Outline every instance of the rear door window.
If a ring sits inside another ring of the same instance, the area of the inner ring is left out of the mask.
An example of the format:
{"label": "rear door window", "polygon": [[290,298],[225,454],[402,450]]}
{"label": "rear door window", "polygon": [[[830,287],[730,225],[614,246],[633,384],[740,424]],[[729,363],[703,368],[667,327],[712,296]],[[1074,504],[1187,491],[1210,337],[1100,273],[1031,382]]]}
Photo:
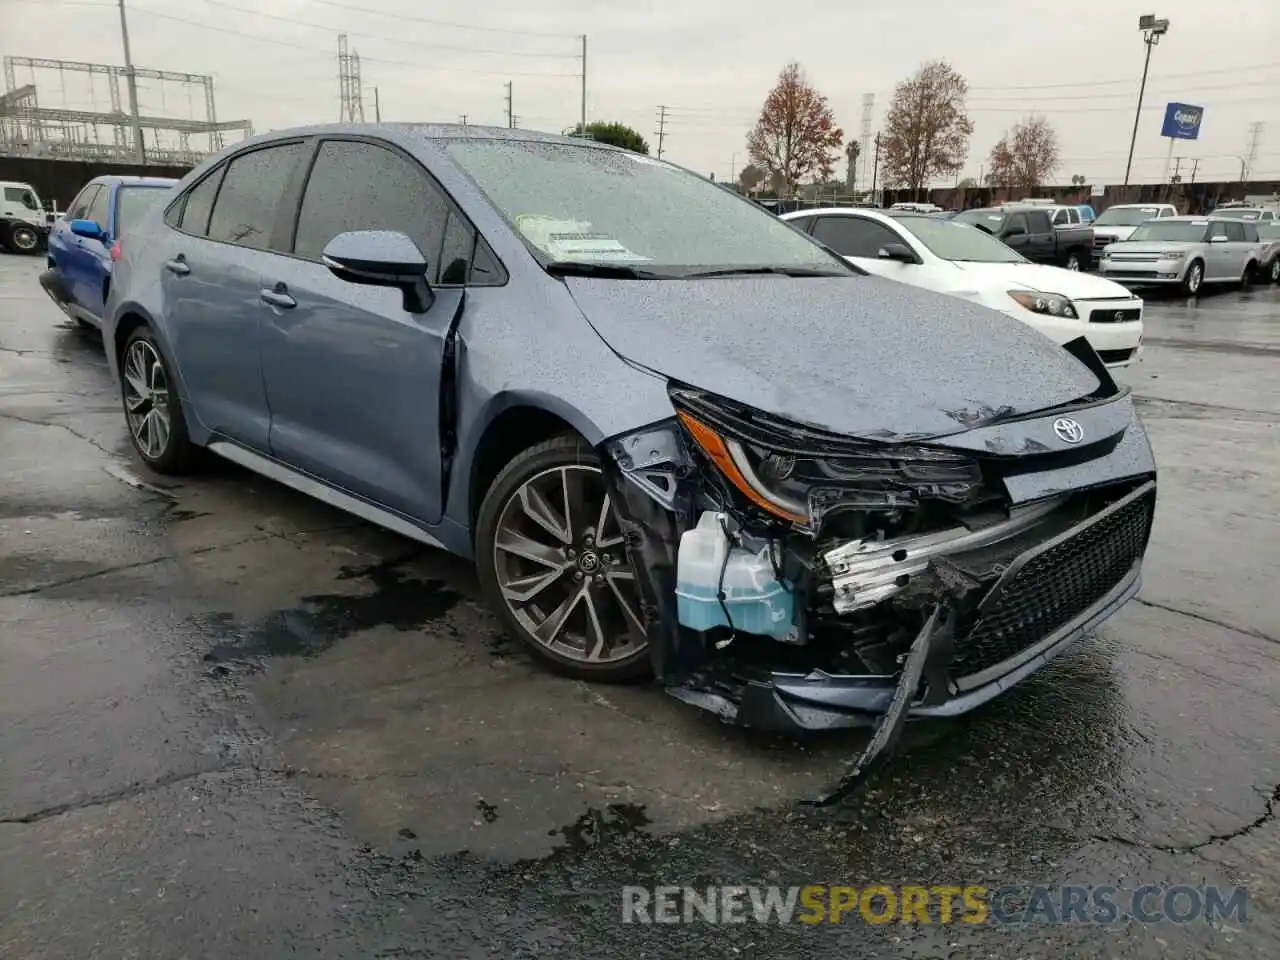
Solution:
{"label": "rear door window", "polygon": [[1225,224],[1225,231],[1228,241],[1233,242],[1244,242],[1246,239],[1244,225],[1237,221],[1230,221]]}
{"label": "rear door window", "polygon": [[198,236],[206,236],[215,199],[226,169],[225,164],[197,184],[187,195],[184,202],[178,210],[178,218],[175,225],[185,232]]}
{"label": "rear door window", "polygon": [[291,142],[258,149],[237,156],[230,161],[210,217],[207,235],[209,239],[259,249],[269,249],[280,205],[300,159],[304,156],[306,145],[302,142]]}

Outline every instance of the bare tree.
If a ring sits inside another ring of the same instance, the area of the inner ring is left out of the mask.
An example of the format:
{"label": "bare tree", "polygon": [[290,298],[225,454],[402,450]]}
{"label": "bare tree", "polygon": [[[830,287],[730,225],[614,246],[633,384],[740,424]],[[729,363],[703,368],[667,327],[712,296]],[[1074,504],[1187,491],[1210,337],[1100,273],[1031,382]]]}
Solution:
{"label": "bare tree", "polygon": [[881,143],[886,180],[908,187],[915,196],[931,180],[956,173],[963,165],[968,153],[968,141],[974,127],[966,112],[967,81],[943,60],[925,62],[913,76],[897,84],[886,118]]}
{"label": "bare tree", "polygon": [[1040,116],[1032,115],[1014,125],[992,148],[989,159],[992,172],[998,182],[1013,187],[1032,191],[1047,180],[1059,166],[1059,146],[1056,132],[1046,119]]}
{"label": "bare tree", "polygon": [[748,136],[747,147],[752,163],[766,171],[772,180],[781,180],[784,189],[793,192],[800,181],[805,178],[830,179],[834,169],[833,153],[843,144],[843,131],[836,126],[827,99],[808,83],[798,63],[792,61],[781,72],[777,83],[764,102],[759,118]]}

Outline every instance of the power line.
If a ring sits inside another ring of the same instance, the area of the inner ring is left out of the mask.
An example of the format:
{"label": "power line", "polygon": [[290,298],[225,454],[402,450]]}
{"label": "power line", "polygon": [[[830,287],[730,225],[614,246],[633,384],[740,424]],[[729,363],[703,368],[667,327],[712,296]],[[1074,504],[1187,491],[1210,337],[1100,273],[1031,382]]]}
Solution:
{"label": "power line", "polygon": [[[131,2],[129,8],[131,12],[159,19],[181,23],[198,28],[305,51],[331,57],[331,52],[316,47],[291,41],[246,32],[163,13]],[[494,70],[471,70],[463,68],[431,66],[421,60],[413,61],[374,57],[364,57],[363,61],[381,64],[452,73],[462,73],[483,76],[512,76],[558,78],[580,78],[580,73],[527,72],[518,72]]]}
{"label": "power line", "polygon": [[427,24],[439,27],[518,36],[541,37],[551,37],[567,39],[578,39],[581,34],[536,31],[465,24],[428,18],[412,14],[375,9],[335,0],[309,0],[311,2],[339,9],[366,15],[374,15]]}
{"label": "power line", "polygon": [[[1105,99],[1132,99],[1132,91],[1112,93],[1084,93],[1058,96],[1040,97],[1023,97],[999,98],[983,97],[967,99],[965,103],[982,102],[997,103],[1030,100],[1037,102],[1090,99],[1094,100]],[[1147,95],[1156,97],[1197,96],[1202,93],[1219,90],[1231,90],[1249,87],[1273,87],[1278,81],[1264,80],[1215,85],[1183,90],[1175,94],[1150,93]]]}
{"label": "power line", "polygon": [[[1076,88],[1133,83],[1133,76],[1113,79],[1055,84],[991,86],[968,86],[968,92],[984,90],[990,91],[1013,90],[1043,90]],[[1169,80],[1241,73],[1250,73],[1265,69],[1280,67],[1280,61],[1273,62],[1176,74],[1163,74],[1153,79]]]}
{"label": "power line", "polygon": [[[340,30],[348,36],[411,45],[415,47],[445,50],[481,55],[489,55],[578,60],[578,55],[505,50],[435,43],[371,33],[364,33],[348,30]],[[341,29],[333,26],[267,12],[218,0],[201,0],[209,5],[281,22],[325,31],[331,34]]]}

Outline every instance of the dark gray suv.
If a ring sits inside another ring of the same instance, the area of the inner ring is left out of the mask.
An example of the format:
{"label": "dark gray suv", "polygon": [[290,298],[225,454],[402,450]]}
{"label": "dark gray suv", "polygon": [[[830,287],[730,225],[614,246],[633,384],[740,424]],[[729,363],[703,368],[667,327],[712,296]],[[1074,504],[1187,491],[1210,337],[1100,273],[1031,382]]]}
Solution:
{"label": "dark gray suv", "polygon": [[507,628],[548,664],[581,679],[618,681],[655,676],[675,695],[740,723],[787,729],[859,724],[886,713],[940,716],[970,709],[1029,674],[1135,594],[1155,504],[1155,464],[1132,402],[1081,339],[1064,350],[1028,327],[977,305],[867,276],[764,210],[694,173],[642,155],[575,139],[477,127],[360,125],[278,131],[238,145],[193,170],[120,248],[103,331],[135,449],[159,472],[186,471],[207,450],[414,539],[475,560],[484,592]]}

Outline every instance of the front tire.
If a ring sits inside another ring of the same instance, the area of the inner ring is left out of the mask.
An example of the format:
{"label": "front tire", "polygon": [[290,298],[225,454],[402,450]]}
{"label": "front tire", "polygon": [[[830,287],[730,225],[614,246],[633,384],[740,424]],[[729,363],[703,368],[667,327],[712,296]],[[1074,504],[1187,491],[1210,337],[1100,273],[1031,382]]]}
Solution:
{"label": "front tire", "polygon": [[1197,296],[1203,284],[1203,262],[1196,260],[1190,264],[1181,284],[1182,290],[1188,296]]}
{"label": "front tire", "polygon": [[1272,259],[1268,272],[1269,281],[1274,284],[1280,283],[1280,254]]}
{"label": "front tire", "polygon": [[536,658],[563,675],[590,681],[621,683],[652,676],[635,575],[597,455],[578,437],[560,436],[524,450],[504,468],[485,495],[477,522],[475,548],[479,580],[486,598],[511,635],[526,645]]}
{"label": "front tire", "polygon": [[145,324],[131,331],[121,354],[120,369],[121,397],[132,443],[140,458],[151,468],[162,474],[181,474],[191,471],[198,458],[198,449],[191,443],[181,404],[164,354],[152,330]]}
{"label": "front tire", "polygon": [[33,255],[39,252],[39,235],[34,228],[24,224],[12,224],[8,232],[7,245],[13,252],[23,255]]}

